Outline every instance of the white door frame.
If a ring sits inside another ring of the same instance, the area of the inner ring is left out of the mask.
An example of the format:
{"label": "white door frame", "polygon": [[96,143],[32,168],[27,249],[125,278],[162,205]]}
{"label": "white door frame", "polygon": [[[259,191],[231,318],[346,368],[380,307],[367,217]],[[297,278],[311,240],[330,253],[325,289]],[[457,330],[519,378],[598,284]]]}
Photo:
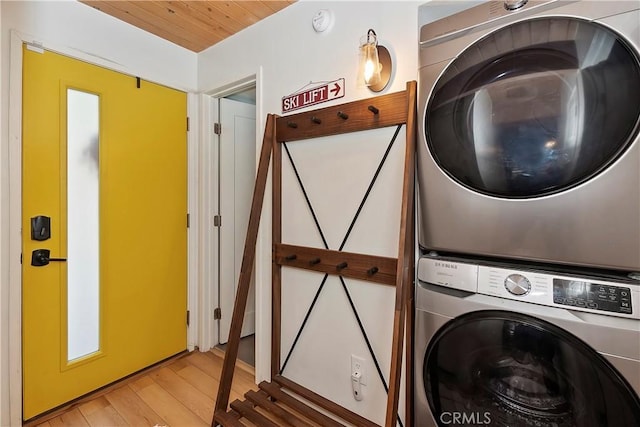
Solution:
{"label": "white door frame", "polygon": [[[7,265],[9,272],[9,325],[9,381],[10,425],[22,425],[22,299],[21,295],[22,279],[21,269],[22,177],[22,76],[23,60],[22,49],[23,43],[42,46],[51,51],[125,74],[132,75],[131,70],[117,63],[80,51],[68,46],[52,44],[12,29],[10,43],[9,100],[9,143],[9,228],[8,232],[9,254]],[[190,227],[188,231],[188,309],[193,320],[187,330],[187,346],[190,351],[199,345],[198,334],[200,327],[200,313],[196,303],[202,291],[202,282],[198,282],[198,239],[200,222],[198,209],[199,201],[197,160],[199,155],[198,138],[198,98],[189,88],[177,87],[173,84],[170,86],[187,93],[187,114],[190,118],[190,131],[187,138],[188,152],[188,208],[190,215]]]}
{"label": "white door frame", "polygon": [[[202,122],[201,132],[202,148],[208,152],[201,154],[202,179],[202,203],[208,210],[202,212],[203,223],[203,237],[206,247],[201,253],[201,258],[206,265],[207,260],[217,259],[217,239],[212,220],[218,205],[217,181],[218,153],[217,147],[218,139],[213,131],[212,116],[218,116],[218,99],[254,85],[256,89],[256,169],[258,163],[266,120],[266,116],[263,110],[263,74],[262,67],[258,67],[256,73],[207,91],[202,95],[200,115]],[[255,264],[256,315],[255,344],[256,357],[255,362],[255,383],[270,379],[271,310],[271,198],[265,196],[271,192],[271,181],[267,180],[261,225],[258,235]],[[218,306],[217,271],[206,267],[204,281],[213,285],[209,297],[212,304],[202,309],[209,311],[203,319],[209,319],[211,346],[218,342],[218,332],[213,319],[213,309]]]}
{"label": "white door frame", "polygon": [[[218,324],[219,343],[226,343],[229,337],[234,301],[236,293],[249,217],[252,195],[256,173],[256,116],[255,96],[253,104],[228,96],[216,99],[219,107],[218,120],[223,130],[217,137],[219,142],[218,149],[220,157],[218,164],[218,188],[219,200],[218,213],[222,220],[222,225],[217,227],[219,253],[218,266],[218,295],[221,314]],[[252,274],[243,324],[240,337],[255,334],[255,274]],[[253,120],[253,126],[241,125],[243,120]],[[255,94],[255,85],[251,85],[253,89]],[[244,136],[241,132],[248,132]]]}

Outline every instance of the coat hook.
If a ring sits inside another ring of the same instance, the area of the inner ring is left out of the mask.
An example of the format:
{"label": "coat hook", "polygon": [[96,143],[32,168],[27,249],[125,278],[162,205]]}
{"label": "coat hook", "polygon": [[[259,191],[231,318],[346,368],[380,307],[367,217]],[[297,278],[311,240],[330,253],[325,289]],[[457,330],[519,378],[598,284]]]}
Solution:
{"label": "coat hook", "polygon": [[293,254],[287,256],[284,258],[288,261],[292,261],[297,259],[297,255]]}
{"label": "coat hook", "polygon": [[367,270],[367,275],[371,276],[375,274],[379,271],[378,267],[375,266]]}
{"label": "coat hook", "polygon": [[321,259],[319,258],[315,258],[309,261],[310,265],[315,265],[320,263],[321,261]]}
{"label": "coat hook", "polygon": [[349,116],[345,113],[341,111],[338,111],[337,114],[337,116],[345,120],[347,120]]}
{"label": "coat hook", "polygon": [[297,123],[290,121],[288,123],[287,121],[287,126],[291,128],[296,128],[298,127]]}
{"label": "coat hook", "polygon": [[368,105],[368,110],[372,112],[372,113],[377,115],[379,113],[379,109],[374,106],[370,105],[369,107]]}
{"label": "coat hook", "polygon": [[311,121],[317,124],[321,124],[321,120],[318,118],[314,116],[312,116],[311,119]]}
{"label": "coat hook", "polygon": [[348,263],[347,262],[343,262],[339,264],[335,267],[339,270],[341,270],[347,267],[348,265]]}

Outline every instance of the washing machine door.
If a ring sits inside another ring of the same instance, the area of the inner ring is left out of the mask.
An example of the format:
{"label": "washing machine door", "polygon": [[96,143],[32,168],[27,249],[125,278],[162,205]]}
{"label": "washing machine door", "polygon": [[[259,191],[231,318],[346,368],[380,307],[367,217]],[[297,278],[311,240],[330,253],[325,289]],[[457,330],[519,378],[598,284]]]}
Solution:
{"label": "washing machine door", "polygon": [[629,384],[609,362],[577,337],[550,323],[527,315],[503,311],[477,311],[455,318],[443,326],[430,342],[425,355],[423,370],[425,390],[433,416],[439,426],[460,425],[485,425],[510,427],[529,426],[570,427],[640,426],[640,400]]}
{"label": "washing machine door", "polygon": [[426,107],[424,135],[434,161],[454,181],[477,193],[503,198],[535,198],[567,190],[591,179],[614,163],[636,139],[640,125],[640,62],[636,49],[622,37],[602,24],[572,17],[544,17],[514,23],[489,34],[466,49],[450,63],[436,82]]}

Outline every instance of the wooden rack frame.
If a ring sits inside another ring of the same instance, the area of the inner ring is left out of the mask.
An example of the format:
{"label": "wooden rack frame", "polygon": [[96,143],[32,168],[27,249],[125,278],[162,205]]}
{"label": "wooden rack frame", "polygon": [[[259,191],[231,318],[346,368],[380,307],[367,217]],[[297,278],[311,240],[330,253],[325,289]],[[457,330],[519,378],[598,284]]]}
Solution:
{"label": "wooden rack frame", "polygon": [[[286,266],[300,268],[392,286],[396,288],[388,397],[385,420],[385,427],[395,426],[397,418],[404,338],[406,321],[407,353],[407,403],[406,426],[412,426],[411,399],[412,394],[411,365],[412,318],[405,315],[411,309],[414,262],[414,213],[416,82],[411,80],[404,91],[283,117],[269,113],[259,162],[248,227],[228,342],[211,426],[244,426],[240,419],[246,419],[258,426],[279,426],[283,425],[304,426],[342,426],[335,418],[357,426],[374,427],[376,424],[294,382],[280,374],[281,322],[281,267]],[[282,143],[406,124],[406,150],[405,154],[400,227],[397,258],[391,258],[282,244]],[[255,256],[258,230],[271,156],[273,165],[272,180],[273,221],[272,226],[273,259],[272,276],[272,308],[271,381],[259,384],[260,392],[249,391],[245,401],[233,401],[228,411],[228,403]],[[295,394],[327,412],[331,418],[297,399]]]}

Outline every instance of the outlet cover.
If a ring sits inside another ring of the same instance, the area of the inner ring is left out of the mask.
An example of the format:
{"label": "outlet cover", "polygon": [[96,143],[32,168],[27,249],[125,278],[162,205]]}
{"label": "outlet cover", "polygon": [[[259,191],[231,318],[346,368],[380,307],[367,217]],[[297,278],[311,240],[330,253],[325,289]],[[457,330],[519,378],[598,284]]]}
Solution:
{"label": "outlet cover", "polygon": [[366,377],[365,359],[359,356],[351,355],[351,376],[356,372],[360,372],[361,376],[360,381],[361,385],[366,385],[367,375]]}

